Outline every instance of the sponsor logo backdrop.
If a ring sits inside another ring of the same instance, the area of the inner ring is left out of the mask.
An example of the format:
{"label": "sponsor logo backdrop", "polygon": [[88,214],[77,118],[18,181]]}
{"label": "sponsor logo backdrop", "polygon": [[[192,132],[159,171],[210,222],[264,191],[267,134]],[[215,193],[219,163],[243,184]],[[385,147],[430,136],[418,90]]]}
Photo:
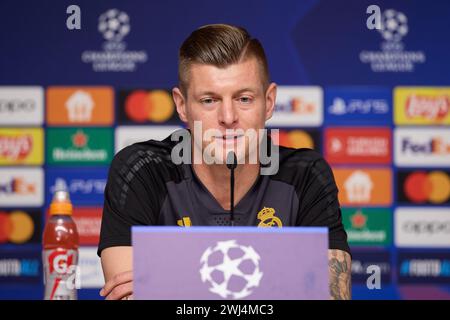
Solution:
{"label": "sponsor logo backdrop", "polygon": [[[446,38],[450,3],[442,1],[431,4],[425,1],[377,1],[382,14],[382,30],[369,30],[365,26],[369,1],[352,0],[345,3],[345,16],[341,2],[328,0],[308,4],[293,0],[259,4],[259,15],[241,15],[231,10],[237,5],[245,12],[254,10],[252,4],[240,1],[200,3],[195,0],[178,11],[173,3],[137,1],[126,3],[116,0],[97,3],[81,0],[82,30],[69,31],[62,22],[69,1],[61,1],[56,4],[10,2],[0,5],[5,29],[0,32],[10,35],[10,50],[1,51],[2,73],[0,79],[0,298],[43,298],[40,238],[54,189],[63,186],[69,190],[75,207],[74,216],[81,233],[80,263],[82,270],[80,298],[99,299],[98,290],[104,282],[96,250],[108,167],[115,153],[134,142],[163,138],[182,126],[171,98],[171,89],[177,82],[177,49],[189,32],[201,25],[225,21],[244,26],[264,44],[268,56],[272,80],[279,84],[275,113],[267,127],[280,128],[279,143],[289,147],[314,149],[323,154],[332,167],[338,187],[343,220],[353,252],[353,299],[450,298],[449,272],[450,226],[450,62],[450,42],[434,40]],[[366,285],[370,265],[380,266],[382,288],[370,291]],[[25,29],[17,25],[17,19],[32,21],[39,27]],[[29,47],[32,43],[40,44],[31,54]]]}

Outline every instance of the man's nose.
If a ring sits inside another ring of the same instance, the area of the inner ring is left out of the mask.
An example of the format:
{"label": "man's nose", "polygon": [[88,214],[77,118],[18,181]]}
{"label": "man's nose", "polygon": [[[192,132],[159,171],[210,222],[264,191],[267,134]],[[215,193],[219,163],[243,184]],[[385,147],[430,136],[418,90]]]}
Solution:
{"label": "man's nose", "polygon": [[228,100],[224,99],[222,103],[221,107],[219,111],[219,120],[220,124],[224,126],[229,127],[233,126],[237,121],[238,119],[238,115],[232,100]]}

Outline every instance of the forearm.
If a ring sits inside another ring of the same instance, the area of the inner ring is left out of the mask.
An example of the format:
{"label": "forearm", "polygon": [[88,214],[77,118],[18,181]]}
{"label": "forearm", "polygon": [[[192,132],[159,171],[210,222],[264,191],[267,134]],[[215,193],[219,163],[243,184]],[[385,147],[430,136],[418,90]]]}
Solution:
{"label": "forearm", "polygon": [[130,271],[132,270],[132,247],[109,247],[111,248],[104,249],[101,255],[101,259],[102,267],[105,279],[105,282],[107,282],[113,278],[114,276],[123,272]]}
{"label": "forearm", "polygon": [[329,268],[330,290],[331,299],[336,300],[346,300],[351,299],[351,258],[349,254],[341,250],[332,249],[328,251],[329,264]]}

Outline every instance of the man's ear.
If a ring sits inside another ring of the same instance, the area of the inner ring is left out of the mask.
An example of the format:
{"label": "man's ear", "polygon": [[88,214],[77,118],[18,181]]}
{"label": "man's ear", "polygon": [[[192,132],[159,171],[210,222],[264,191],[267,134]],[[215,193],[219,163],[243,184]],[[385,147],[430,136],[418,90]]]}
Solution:
{"label": "man's ear", "polygon": [[266,91],[265,97],[266,105],[266,121],[270,119],[271,118],[275,108],[276,95],[277,91],[277,84],[272,82],[268,87]]}
{"label": "man's ear", "polygon": [[174,87],[172,90],[172,95],[174,102],[175,103],[177,112],[181,120],[182,121],[186,123],[188,122],[187,119],[186,104],[186,100],[180,89],[178,87]]}

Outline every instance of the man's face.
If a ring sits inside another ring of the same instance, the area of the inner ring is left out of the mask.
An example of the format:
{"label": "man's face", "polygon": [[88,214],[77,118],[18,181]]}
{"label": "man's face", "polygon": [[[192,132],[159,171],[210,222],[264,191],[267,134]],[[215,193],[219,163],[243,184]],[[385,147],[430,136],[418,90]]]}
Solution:
{"label": "man's face", "polygon": [[[181,121],[186,122],[194,136],[196,151],[203,150],[209,145],[222,150],[222,153],[214,154],[214,158],[219,161],[225,161],[227,152],[231,150],[235,151],[239,162],[245,160],[245,156],[254,151],[252,147],[258,138],[253,139],[242,135],[241,129],[244,133],[249,129],[257,130],[265,128],[265,123],[272,115],[275,102],[276,86],[273,82],[265,91],[257,58],[250,58],[242,62],[230,65],[225,68],[219,68],[213,65],[193,64],[190,68],[189,79],[186,97],[176,87],[173,91],[173,95]],[[194,122],[201,121],[203,133],[209,129],[217,129],[210,139],[204,136],[200,139],[195,136]],[[237,146],[245,146],[243,149]]]}

